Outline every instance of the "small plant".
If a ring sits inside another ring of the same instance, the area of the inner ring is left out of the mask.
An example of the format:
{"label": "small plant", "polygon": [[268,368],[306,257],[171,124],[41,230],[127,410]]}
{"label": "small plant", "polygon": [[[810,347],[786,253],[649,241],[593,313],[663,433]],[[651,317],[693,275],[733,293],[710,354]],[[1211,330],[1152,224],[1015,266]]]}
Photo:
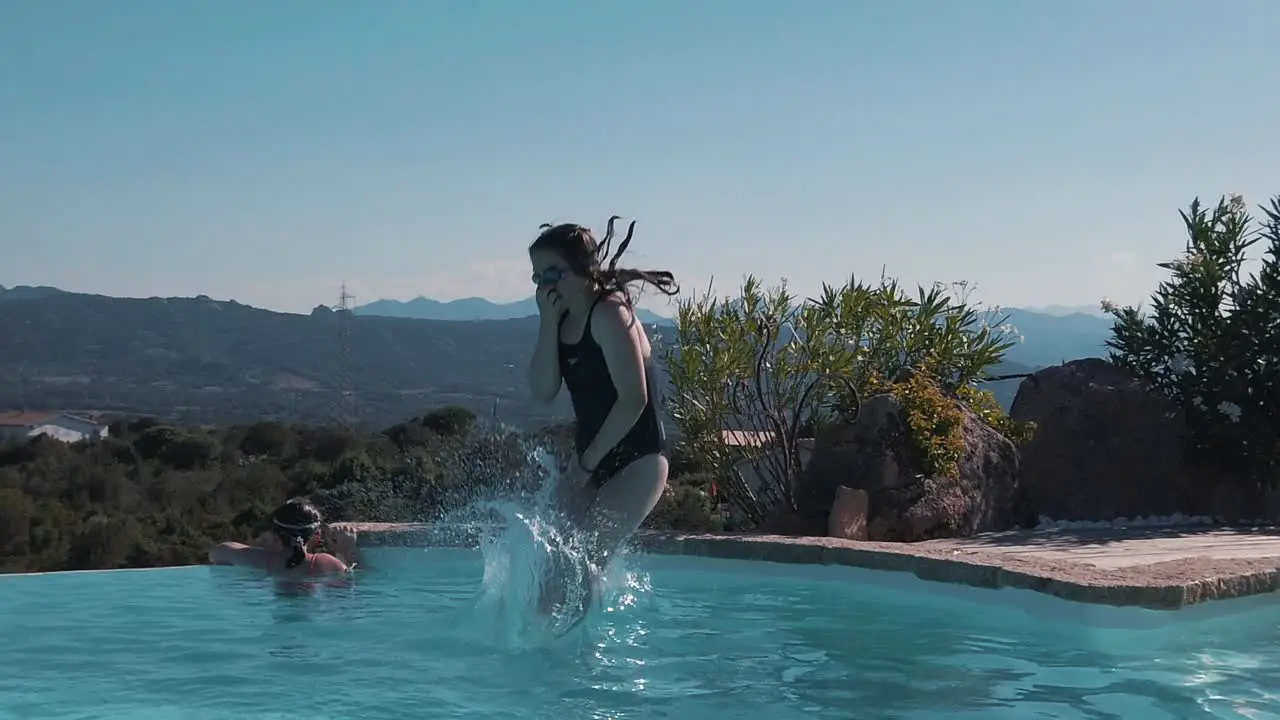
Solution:
{"label": "small plant", "polygon": [[920,470],[932,476],[956,476],[966,447],[964,432],[964,416],[966,408],[982,422],[1009,439],[1017,446],[1025,445],[1033,433],[1035,424],[1011,419],[1000,406],[991,393],[969,384],[962,385],[953,392],[932,373],[927,362],[921,369],[902,373],[896,382],[887,382],[877,378],[871,381],[868,393],[885,393],[893,395],[902,405],[909,449],[919,463]]}
{"label": "small plant", "polygon": [[927,367],[901,374],[897,382],[884,384],[880,390],[894,396],[901,404],[907,432],[908,447],[923,472],[930,476],[951,476],[956,473],[965,448],[963,429],[963,414],[955,398],[949,396],[929,373]]}
{"label": "small plant", "polygon": [[993,393],[971,385],[964,385],[959,388],[957,393],[960,400],[986,424],[1014,443],[1015,446],[1020,448],[1026,445],[1034,434],[1036,426],[1033,422],[1016,420],[1010,417],[999,404]]}
{"label": "small plant", "polygon": [[723,519],[718,511],[716,502],[709,492],[711,478],[695,475],[674,478],[646,522],[646,527],[658,530],[693,532],[714,532],[724,530]]}

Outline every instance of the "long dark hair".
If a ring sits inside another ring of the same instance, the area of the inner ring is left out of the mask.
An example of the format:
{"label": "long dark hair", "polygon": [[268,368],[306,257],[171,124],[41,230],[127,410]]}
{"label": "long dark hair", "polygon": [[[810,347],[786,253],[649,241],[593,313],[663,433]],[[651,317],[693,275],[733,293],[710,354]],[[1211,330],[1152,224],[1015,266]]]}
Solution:
{"label": "long dark hair", "polygon": [[552,252],[561,258],[574,273],[592,280],[603,294],[620,294],[633,306],[635,301],[631,287],[636,284],[648,284],[667,296],[677,295],[680,289],[671,272],[659,270],[642,270],[618,267],[619,261],[628,248],[633,238],[636,223],[632,220],[625,236],[611,256],[610,251],[614,238],[616,221],[620,220],[620,216],[612,216],[608,221],[605,237],[599,243],[590,229],[578,224],[566,223],[557,225],[545,224],[540,227],[540,234],[529,247],[529,252],[540,251]]}
{"label": "long dark hair", "polygon": [[323,517],[319,510],[306,498],[294,498],[287,501],[274,511],[272,517],[274,531],[278,539],[287,547],[293,549],[286,563],[286,568],[293,569],[306,560],[306,545],[323,523]]}

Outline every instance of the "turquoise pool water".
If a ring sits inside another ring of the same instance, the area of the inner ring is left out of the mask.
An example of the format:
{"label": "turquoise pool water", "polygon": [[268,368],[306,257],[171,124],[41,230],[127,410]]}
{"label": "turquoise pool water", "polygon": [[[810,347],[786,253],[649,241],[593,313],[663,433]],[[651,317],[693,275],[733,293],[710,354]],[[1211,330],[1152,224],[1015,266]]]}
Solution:
{"label": "turquoise pool water", "polygon": [[1201,717],[1280,718],[1280,604],[1271,599],[1182,614],[1093,609],[1015,591],[984,591],[926,583],[907,576],[831,567],[806,567],[674,557],[630,556],[611,580],[604,605],[579,628],[552,645],[514,647],[492,610],[475,605],[486,566],[479,552],[461,550],[392,548],[369,551],[366,570],[352,586],[283,589],[248,571],[203,567],[148,571],[0,577],[0,718],[78,719],[327,718],[665,718],[671,720],[945,718],[1184,720]]}

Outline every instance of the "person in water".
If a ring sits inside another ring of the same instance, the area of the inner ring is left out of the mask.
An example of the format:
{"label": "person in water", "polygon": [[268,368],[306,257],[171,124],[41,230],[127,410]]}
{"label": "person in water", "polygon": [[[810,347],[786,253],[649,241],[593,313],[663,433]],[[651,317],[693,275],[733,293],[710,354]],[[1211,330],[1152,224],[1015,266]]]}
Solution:
{"label": "person in water", "polygon": [[308,550],[319,537],[323,524],[322,513],[306,498],[294,498],[279,506],[272,514],[272,530],[269,542],[258,547],[235,542],[223,542],[213,547],[207,556],[212,564],[254,567],[279,576],[313,576],[349,573],[355,565],[355,535],[350,532],[330,529],[328,536],[329,544],[341,557],[326,553],[313,553]]}
{"label": "person in water", "polygon": [[617,267],[632,239],[636,223],[632,222],[616,252],[609,257],[617,217],[612,217],[601,243],[588,228],[575,224],[545,225],[529,248],[541,327],[527,378],[533,397],[544,403],[553,402],[563,384],[568,390],[576,419],[575,454],[561,480],[563,510],[577,530],[586,532],[589,559],[598,571],[649,515],[663,494],[669,472],[650,341],[635,312],[634,286],[647,283],[669,297],[680,291],[671,272],[645,271]]}

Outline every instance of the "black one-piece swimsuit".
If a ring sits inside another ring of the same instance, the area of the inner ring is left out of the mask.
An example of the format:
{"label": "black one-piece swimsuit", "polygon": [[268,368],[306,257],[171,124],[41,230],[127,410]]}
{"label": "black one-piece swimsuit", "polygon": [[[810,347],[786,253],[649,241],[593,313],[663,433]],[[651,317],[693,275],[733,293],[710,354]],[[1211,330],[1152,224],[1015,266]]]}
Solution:
{"label": "black one-piece swimsuit", "polygon": [[[558,341],[559,370],[569,392],[576,418],[575,447],[579,457],[598,434],[618,398],[617,392],[602,350],[591,334],[591,318],[595,308],[605,296],[601,296],[592,305],[588,312],[582,336],[578,343],[572,344]],[[647,455],[664,453],[665,449],[665,429],[657,410],[657,393],[652,358],[644,360],[648,400],[639,418],[620,442],[608,452],[592,473],[592,480],[599,488],[634,461]]]}

